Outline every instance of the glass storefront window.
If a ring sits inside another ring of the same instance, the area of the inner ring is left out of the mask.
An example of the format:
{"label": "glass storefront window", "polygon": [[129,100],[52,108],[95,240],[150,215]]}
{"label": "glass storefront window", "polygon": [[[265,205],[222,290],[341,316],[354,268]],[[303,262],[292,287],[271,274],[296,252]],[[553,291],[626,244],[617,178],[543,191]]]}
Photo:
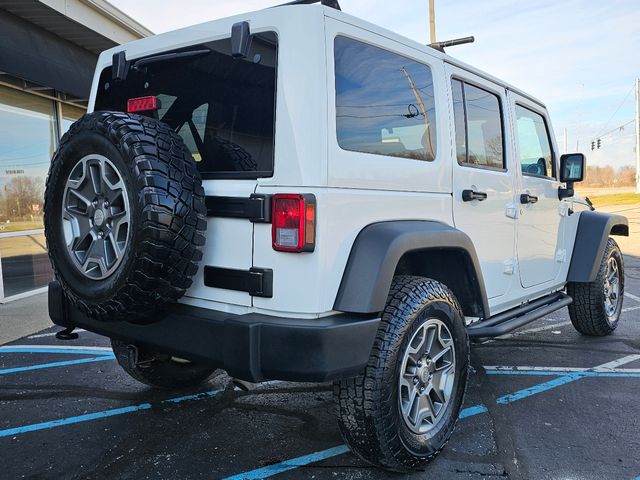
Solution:
{"label": "glass storefront window", "polygon": [[4,289],[4,298],[9,297],[46,286],[53,278],[52,270],[49,261],[46,248],[45,238],[43,233],[25,235],[7,236],[0,238],[0,250],[2,281]]}
{"label": "glass storefront window", "polygon": [[86,113],[86,110],[78,107],[71,106],[66,104],[61,105],[62,110],[61,127],[61,134],[66,133],[73,123]]}
{"label": "glass storefront window", "polygon": [[43,200],[44,186],[49,164],[57,144],[57,135],[53,101],[8,88],[0,87],[0,235],[7,232],[39,229],[43,228]]}

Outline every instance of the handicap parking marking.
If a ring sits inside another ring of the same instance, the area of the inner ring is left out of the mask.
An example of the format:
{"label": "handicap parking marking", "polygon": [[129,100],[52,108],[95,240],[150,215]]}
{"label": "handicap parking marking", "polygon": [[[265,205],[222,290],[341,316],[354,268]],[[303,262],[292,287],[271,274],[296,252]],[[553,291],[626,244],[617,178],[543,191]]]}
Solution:
{"label": "handicap parking marking", "polygon": [[71,346],[31,345],[10,345],[10,346],[0,346],[0,354],[25,353],[30,355],[47,354],[57,354],[90,355],[93,357],[72,360],[43,363],[3,369],[0,369],[0,375],[4,375],[44,369],[105,361],[114,360],[115,356],[110,348],[104,347]]}
{"label": "handicap parking marking", "polygon": [[[616,375],[610,371],[620,366],[640,359],[640,353],[623,357],[591,368],[584,371],[566,373],[559,371],[547,371],[556,377],[555,379],[496,398],[496,405],[506,405],[523,399],[593,375]],[[244,479],[251,480],[263,479],[317,462],[341,455],[349,451],[347,445],[340,445],[329,449],[298,457],[265,467],[227,477],[223,480],[240,480]],[[475,405],[461,410],[458,419],[462,419],[489,412],[485,405]],[[535,370],[536,374],[540,375],[545,370]],[[486,367],[490,368],[501,368],[499,367]],[[513,370],[509,373],[518,372]],[[640,480],[639,477],[633,480]]]}
{"label": "handicap parking marking", "polygon": [[0,375],[10,374],[43,369],[67,366],[82,364],[99,362],[111,360],[115,358],[114,356],[100,355],[101,356],[73,360],[54,362],[12,368],[4,369],[0,369]]}
{"label": "handicap parking marking", "polygon": [[12,437],[34,431],[56,428],[67,425],[91,421],[140,411],[149,410],[155,406],[162,405],[179,404],[188,401],[195,401],[215,397],[225,389],[223,387],[215,390],[172,398],[159,401],[155,403],[145,403],[112,409],[86,414],[59,419],[0,430],[0,437]]}

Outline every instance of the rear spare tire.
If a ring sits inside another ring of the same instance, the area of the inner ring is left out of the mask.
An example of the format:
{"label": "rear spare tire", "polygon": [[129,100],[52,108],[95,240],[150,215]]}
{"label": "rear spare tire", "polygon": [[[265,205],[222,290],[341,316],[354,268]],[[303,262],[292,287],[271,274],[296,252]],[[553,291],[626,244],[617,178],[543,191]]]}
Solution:
{"label": "rear spare tire", "polygon": [[202,256],[201,249],[205,242],[206,212],[202,183],[193,158],[181,139],[169,126],[151,118],[117,112],[95,112],[86,115],[76,122],[62,139],[52,161],[45,189],[44,221],[50,259],[56,276],[70,302],[91,317],[101,320],[141,319],[163,304],[180,298],[191,284]]}

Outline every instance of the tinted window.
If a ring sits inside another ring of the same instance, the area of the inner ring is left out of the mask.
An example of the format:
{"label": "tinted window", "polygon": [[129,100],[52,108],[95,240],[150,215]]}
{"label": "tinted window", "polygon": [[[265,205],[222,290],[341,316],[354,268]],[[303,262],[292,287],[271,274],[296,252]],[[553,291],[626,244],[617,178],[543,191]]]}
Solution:
{"label": "tinted window", "polygon": [[154,115],[177,131],[188,146],[205,178],[231,176],[235,177],[254,178],[272,175],[274,153],[277,37],[273,32],[253,36],[251,51],[246,59],[233,59],[230,53],[230,38],[182,49],[200,54],[170,60],[148,63],[143,68],[130,68],[125,81],[112,81],[110,68],[105,69],[101,76],[95,109],[125,111],[127,99],[150,95],[158,96],[160,107]]}
{"label": "tinted window", "polygon": [[436,131],[433,82],[430,67],[386,50],[339,36],[335,40],[336,106],[337,140],[343,149],[367,153],[430,161],[435,159],[436,152]]}
{"label": "tinted window", "polygon": [[456,154],[459,163],[489,168],[504,169],[505,163],[503,148],[502,116],[500,101],[498,96],[475,86],[453,79],[452,85],[454,120],[455,120]]}
{"label": "tinted window", "polygon": [[555,176],[551,146],[545,121],[543,116],[524,107],[516,104],[517,129],[520,160],[521,168],[523,173],[527,174],[551,177]]}

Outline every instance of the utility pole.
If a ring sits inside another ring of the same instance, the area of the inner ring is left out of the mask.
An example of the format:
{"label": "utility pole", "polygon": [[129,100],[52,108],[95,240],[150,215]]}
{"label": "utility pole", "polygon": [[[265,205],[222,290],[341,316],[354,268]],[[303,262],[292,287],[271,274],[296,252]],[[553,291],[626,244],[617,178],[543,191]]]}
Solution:
{"label": "utility pole", "polygon": [[636,192],[640,194],[640,78],[636,79],[635,97],[636,101],[635,116],[635,122],[636,140],[635,144],[636,162]]}
{"label": "utility pole", "polygon": [[436,43],[435,17],[435,0],[429,0],[429,12],[430,34],[430,43],[432,44]]}
{"label": "utility pole", "polygon": [[563,153],[566,154],[568,153],[568,132],[566,127],[565,126],[563,133]]}

